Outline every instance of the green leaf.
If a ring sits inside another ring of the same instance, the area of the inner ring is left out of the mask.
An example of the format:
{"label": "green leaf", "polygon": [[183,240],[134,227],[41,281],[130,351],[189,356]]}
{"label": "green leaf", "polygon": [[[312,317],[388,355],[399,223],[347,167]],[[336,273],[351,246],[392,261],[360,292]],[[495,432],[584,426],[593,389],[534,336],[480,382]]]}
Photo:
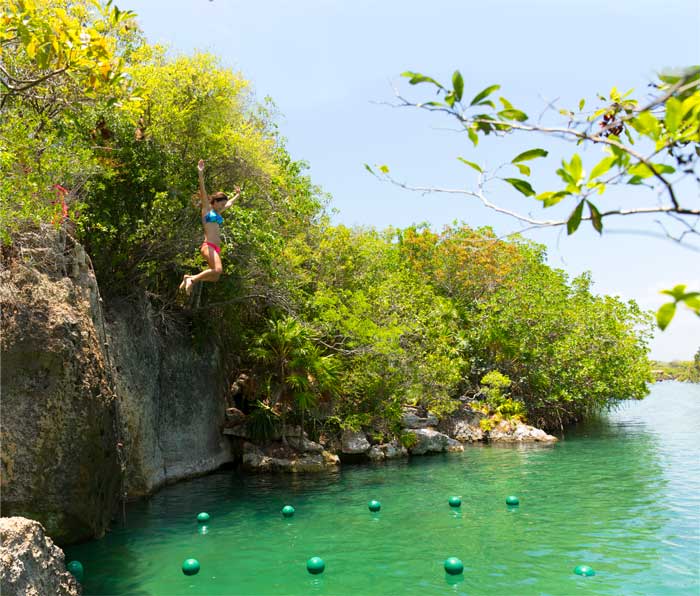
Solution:
{"label": "green leaf", "polygon": [[528,176],[531,174],[531,170],[529,167],[522,164],[514,164],[519,170],[522,175]]}
{"label": "green leaf", "polygon": [[506,109],[513,109],[513,105],[507,99],[503,97],[499,97],[499,101],[503,104],[505,110]]}
{"label": "green leaf", "polygon": [[493,85],[486,88],[479,93],[474,98],[469,105],[474,105],[484,99],[496,90],[500,89],[500,85]]}
{"label": "green leaf", "polygon": [[675,314],[676,308],[676,302],[670,302],[661,306],[657,312],[656,317],[657,323],[660,329],[663,330],[667,327],[673,318]]}
{"label": "green leaf", "polygon": [[445,97],[445,104],[446,102],[451,109],[454,105],[455,101],[455,97],[454,92],[449,92]]}
{"label": "green leaf", "polygon": [[[696,296],[689,296],[682,299],[686,306],[692,310],[700,317],[700,297]],[[692,294],[698,294],[697,292]]]}
{"label": "green leaf", "polygon": [[530,183],[524,180],[515,178],[505,178],[504,180],[513,186],[517,190],[526,196],[533,196],[536,194]]}
{"label": "green leaf", "polygon": [[678,284],[673,289],[667,290],[669,289],[663,290],[660,293],[672,296],[676,301],[681,300],[685,294],[686,285],[682,284]]}
{"label": "green leaf", "polygon": [[452,82],[453,82],[454,94],[455,97],[458,102],[461,101],[463,92],[464,84],[463,78],[459,70],[456,70],[453,75]]}
{"label": "green leaf", "polygon": [[675,97],[670,97],[666,102],[665,108],[666,108],[664,121],[666,128],[669,133],[675,133],[677,130],[681,120],[681,102]]}
{"label": "green leaf", "polygon": [[373,175],[377,175],[375,173],[370,166],[366,163],[365,162],[364,166],[367,171]]}
{"label": "green leaf", "polygon": [[586,199],[587,204],[588,204],[591,217],[592,224],[595,230],[600,234],[602,234],[603,225],[602,222],[602,217],[599,211],[596,206],[592,203]]}
{"label": "green leaf", "polygon": [[528,118],[527,114],[519,110],[512,108],[508,108],[497,113],[502,119],[507,120],[515,120],[521,122],[525,122]]}
{"label": "green leaf", "polygon": [[[653,176],[655,172],[644,163],[640,162],[629,168],[628,173],[633,176],[637,176],[641,178],[647,178]],[[671,174],[675,172],[675,169],[671,166],[666,164],[652,163],[651,165],[658,174]]]}
{"label": "green leaf", "polygon": [[475,147],[478,145],[478,136],[474,129],[470,127],[467,131],[468,136],[471,141]]}
{"label": "green leaf", "polygon": [[567,231],[568,235],[573,234],[577,230],[579,226],[581,221],[583,208],[585,200],[581,200],[570,216],[567,222]]}
{"label": "green leaf", "polygon": [[582,162],[580,157],[578,154],[574,154],[569,165],[568,170],[574,182],[574,183],[578,183],[581,179],[583,171]]}
{"label": "green leaf", "polygon": [[655,140],[657,139],[660,133],[660,127],[659,122],[655,116],[648,111],[643,111],[634,118],[629,121],[632,126],[640,133],[650,137]]}
{"label": "green leaf", "polygon": [[566,168],[569,166],[565,163],[567,162],[562,161],[562,168],[557,169],[556,172],[562,179],[566,184],[574,185],[574,181],[569,172]]}
{"label": "green leaf", "polygon": [[409,78],[409,84],[413,85],[426,82],[431,83],[441,89],[445,88],[442,85],[432,78],[415,72],[407,71],[402,73],[401,72],[401,76]]}
{"label": "green leaf", "polygon": [[611,156],[602,159],[592,170],[589,177],[589,181],[599,177],[609,171],[612,166],[614,165],[617,160],[616,158]]}
{"label": "green leaf", "polygon": [[381,165],[379,168],[382,173],[387,174],[389,173],[389,169],[387,165]]}
{"label": "green leaf", "polygon": [[477,171],[481,173],[483,173],[483,171],[481,167],[477,164],[473,162],[467,160],[461,157],[458,157],[458,160],[471,167]]}
{"label": "green leaf", "polygon": [[582,111],[585,104],[585,99],[581,99],[579,102],[578,107],[579,111]]}
{"label": "green leaf", "polygon": [[539,148],[528,150],[520,154],[513,159],[510,163],[516,163],[531,160],[540,157],[545,157],[549,154],[547,151]]}
{"label": "green leaf", "polygon": [[536,196],[536,199],[543,202],[543,207],[546,208],[555,205],[561,201],[565,197],[570,195],[570,193],[566,191],[548,191]]}

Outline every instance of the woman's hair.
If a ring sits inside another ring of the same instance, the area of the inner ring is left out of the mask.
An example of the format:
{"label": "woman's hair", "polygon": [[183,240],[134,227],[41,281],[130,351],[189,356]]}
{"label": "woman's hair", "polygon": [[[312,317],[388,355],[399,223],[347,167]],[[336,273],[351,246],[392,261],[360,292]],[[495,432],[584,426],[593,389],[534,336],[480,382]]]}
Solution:
{"label": "woman's hair", "polygon": [[228,196],[223,192],[219,191],[210,195],[209,198],[210,204],[212,204],[218,200],[228,200]]}

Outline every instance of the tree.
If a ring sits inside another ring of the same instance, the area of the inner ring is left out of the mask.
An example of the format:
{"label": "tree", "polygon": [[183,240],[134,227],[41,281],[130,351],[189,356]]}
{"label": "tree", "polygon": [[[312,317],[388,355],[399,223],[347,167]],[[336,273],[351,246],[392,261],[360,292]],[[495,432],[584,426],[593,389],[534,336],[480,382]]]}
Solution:
{"label": "tree", "polygon": [[[700,204],[685,190],[687,183],[700,182],[697,167],[700,157],[700,67],[692,67],[678,72],[659,75],[650,99],[641,101],[632,97],[632,90],[622,94],[614,87],[607,96],[597,95],[598,107],[585,112],[586,101],[582,99],[576,109],[559,109],[558,114],[564,121],[558,125],[546,126],[534,121],[504,97],[498,97],[498,107],[492,96],[501,86],[492,85],[477,93],[470,101],[464,94],[464,79],[459,71],[454,72],[451,86],[446,86],[426,75],[414,72],[403,73],[411,85],[426,84],[436,90],[438,99],[419,102],[411,101],[398,94],[398,105],[443,113],[455,119],[474,145],[478,146],[480,135],[501,137],[517,133],[538,133],[583,147],[594,145],[602,150],[601,159],[586,172],[582,156],[577,152],[562,160],[555,172],[562,182],[556,187],[537,192],[530,181],[532,160],[546,158],[550,152],[540,147],[530,147],[516,155],[510,162],[490,173],[477,163],[459,157],[460,161],[477,172],[480,177],[475,190],[457,190],[410,187],[391,178],[387,166],[380,166],[378,175],[404,187],[425,192],[456,192],[479,199],[488,208],[515,218],[531,227],[566,226],[568,234],[573,234],[583,221],[590,221],[595,230],[602,234],[606,219],[616,216],[640,216],[644,214],[657,214],[666,217],[666,223],[661,223],[664,235],[688,246],[688,239],[700,236]],[[538,219],[517,211],[506,209],[488,198],[490,187],[496,181],[502,181],[516,191],[541,203],[543,208],[569,204],[566,217],[552,219]],[[658,202],[626,208],[602,208],[600,195],[612,187],[624,187],[660,196]],[[682,284],[664,292],[674,298],[657,311],[657,324],[663,329],[670,323],[678,304],[683,304],[700,317],[700,291],[688,291]],[[520,175],[502,174],[505,168],[518,171]],[[669,230],[668,223],[676,224],[677,231]]]}
{"label": "tree", "polygon": [[[61,207],[69,203],[70,217],[74,217],[86,182],[101,169],[93,150],[109,133],[101,119],[88,125],[79,115],[89,108],[111,110],[133,96],[132,80],[124,73],[130,55],[142,41],[132,13],[95,0],[6,0],[0,9],[0,240],[9,242],[11,233],[29,223],[33,224],[61,219]],[[56,189],[69,188],[70,193],[56,201]]]}
{"label": "tree", "polygon": [[334,391],[337,373],[337,361],[333,355],[323,354],[309,330],[293,317],[286,316],[282,318],[267,320],[267,329],[259,336],[249,354],[265,366],[267,379],[264,385],[265,395],[262,403],[278,412],[282,422],[282,440],[286,443],[285,425],[288,411],[296,410],[300,413],[302,430],[304,425],[304,413],[315,406],[323,395]]}
{"label": "tree", "polygon": [[122,11],[110,2],[59,0],[8,0],[0,10],[0,84],[2,88],[0,111],[16,99],[32,103],[37,110],[45,110],[52,113],[71,108],[102,93],[107,89],[128,83],[123,70],[124,58],[138,29],[133,23],[134,12]]}

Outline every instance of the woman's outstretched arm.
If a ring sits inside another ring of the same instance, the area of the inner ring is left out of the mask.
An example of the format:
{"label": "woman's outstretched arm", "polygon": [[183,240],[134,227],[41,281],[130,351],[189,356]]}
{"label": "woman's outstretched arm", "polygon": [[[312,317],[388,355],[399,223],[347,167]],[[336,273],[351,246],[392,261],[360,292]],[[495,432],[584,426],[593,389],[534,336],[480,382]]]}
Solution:
{"label": "woman's outstretched arm", "polygon": [[202,214],[205,215],[209,209],[209,205],[208,196],[206,192],[203,175],[205,164],[203,159],[199,159],[198,166],[199,189],[201,205]]}
{"label": "woman's outstretched arm", "polygon": [[239,197],[241,193],[241,191],[240,187],[236,186],[234,188],[234,196],[228,200],[225,204],[221,209],[221,211],[223,211],[231,207],[234,203]]}

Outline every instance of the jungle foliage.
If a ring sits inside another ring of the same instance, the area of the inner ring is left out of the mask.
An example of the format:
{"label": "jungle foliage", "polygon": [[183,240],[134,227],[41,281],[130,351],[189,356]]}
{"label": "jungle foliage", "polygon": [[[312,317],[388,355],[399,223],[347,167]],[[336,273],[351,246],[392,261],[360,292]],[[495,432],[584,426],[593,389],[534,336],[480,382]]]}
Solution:
{"label": "jungle foliage", "polygon": [[[194,349],[217,341],[232,376],[245,371],[253,381],[240,406],[250,413],[258,435],[271,436],[275,426],[298,422],[314,432],[364,427],[383,437],[399,435],[402,405],[421,405],[443,416],[457,407],[459,396],[472,395],[499,412],[552,428],[614,405],[618,400],[643,397],[651,374],[646,356],[651,319],[634,304],[592,294],[589,276],[569,280],[563,272],[546,266],[544,248],[520,238],[502,242],[488,229],[474,229],[458,222],[438,232],[423,226],[381,231],[330,225],[326,210],[328,198],[308,177],[305,164],[290,157],[275,124],[276,110],[271,100],[257,102],[246,79],[207,54],[176,56],[145,42],[132,15],[110,4],[81,0],[10,0],[2,7],[0,130],[0,214],[5,243],[26,226],[51,223],[67,227],[88,249],[103,293],[114,300],[146,296],[163,319],[191,329]],[[227,214],[222,230],[224,275],[217,284],[202,284],[190,300],[176,292],[183,274],[201,268],[199,211],[191,199],[197,188],[196,162],[205,157],[208,190],[243,188],[242,197]]]}

